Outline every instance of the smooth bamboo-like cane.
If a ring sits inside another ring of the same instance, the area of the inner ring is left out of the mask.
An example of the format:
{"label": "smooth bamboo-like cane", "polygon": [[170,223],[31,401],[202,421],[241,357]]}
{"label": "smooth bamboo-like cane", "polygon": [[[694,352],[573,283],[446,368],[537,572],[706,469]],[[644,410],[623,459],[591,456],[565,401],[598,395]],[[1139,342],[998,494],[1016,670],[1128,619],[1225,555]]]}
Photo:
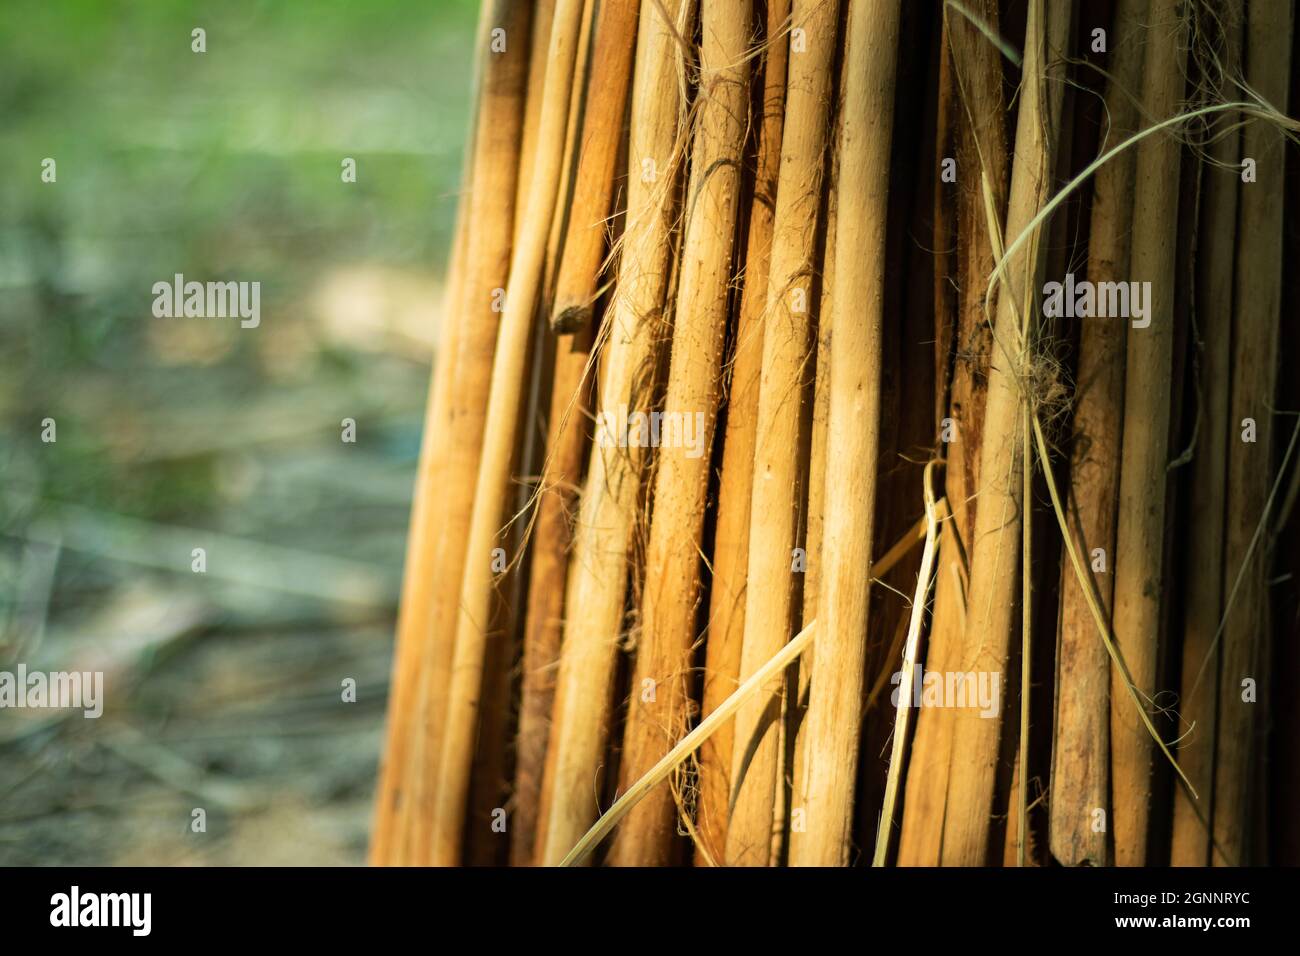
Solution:
{"label": "smooth bamboo-like cane", "polygon": [[430,616],[431,591],[428,586],[438,529],[437,493],[443,477],[447,416],[459,330],[457,309],[463,286],[462,276],[469,225],[467,192],[462,194],[442,311],[441,328],[427,402],[413,498],[395,644],[388,718],[369,855],[371,865],[389,865],[403,798],[401,786],[417,710],[415,706]]}
{"label": "smooth bamboo-like cane", "polygon": [[563,601],[576,500],[586,442],[586,417],[589,409],[591,328],[557,338],[552,393],[548,421],[547,452],[531,545],[533,551],[523,655],[521,699],[516,751],[515,810],[512,826],[511,857],[513,865],[532,865],[542,782],[563,627]]}
{"label": "smooth bamboo-like cane", "polygon": [[[831,147],[832,153],[826,195],[826,239],[822,262],[822,292],[816,324],[816,367],[808,444],[807,498],[804,513],[804,550],[806,555],[802,600],[802,622],[816,620],[820,590],[820,577],[823,567],[826,459],[831,383],[831,347],[834,319],[834,294],[835,235],[838,203],[838,135],[837,131]],[[797,684],[788,673],[786,710],[783,716],[783,739],[780,751],[785,778],[779,781],[778,798],[789,796],[789,803],[802,792],[802,775],[806,768],[807,735],[805,731],[809,690],[815,657],[811,646],[797,661]],[[775,814],[773,860],[780,860],[780,845],[792,808],[783,806],[779,798]],[[836,103],[833,108],[837,124],[842,116],[842,103]],[[791,748],[789,737],[792,733],[795,737]]]}
{"label": "smooth bamboo-like cane", "polygon": [[[1036,308],[1035,282],[1039,271],[1039,252],[1047,234],[1037,226],[1032,240],[1005,266],[997,307],[980,462],[979,506],[976,513],[963,645],[957,657],[959,673],[997,674],[1002,688],[1006,688],[1008,657],[1017,622],[1022,511],[1021,464],[1021,417],[1027,356],[1022,355],[1021,326],[1026,308]],[[1057,73],[1069,37],[1072,3],[1031,0],[1027,24],[1014,164],[1011,173],[1005,246],[1025,230],[1051,194],[1064,87]],[[977,706],[957,711],[950,757],[941,861],[945,865],[978,866],[987,863],[998,769],[999,745],[1005,710],[999,698],[997,715],[984,716]]]}
{"label": "smooth bamboo-like cane", "polygon": [[855,252],[836,264],[833,295],[836,302],[853,304],[853,320],[839,323],[830,345],[831,389],[827,428],[824,523],[818,618],[823,629],[809,696],[806,768],[800,798],[806,829],[793,834],[791,863],[806,866],[846,865],[849,855],[865,667],[869,581],[872,552],[879,428],[884,297],[884,270],[890,150],[895,93],[896,55],[901,10],[899,0],[851,0],[847,27],[845,83],[839,148],[838,187],[841,196],[834,240],[838,248]]}
{"label": "smooth bamboo-like cane", "polygon": [[[1134,685],[1149,703],[1155,695],[1157,651],[1165,577],[1163,568],[1174,330],[1174,293],[1180,157],[1179,141],[1168,135],[1153,135],[1137,145],[1132,241],[1129,272],[1135,280],[1152,283],[1145,328],[1128,323],[1123,435],[1116,542],[1113,623],[1117,644],[1130,670]],[[1146,862],[1150,812],[1153,742],[1127,698],[1122,675],[1112,671],[1111,702],[1111,764],[1112,827],[1116,865],[1141,866]],[[1151,0],[1142,101],[1147,116],[1162,120],[1178,110],[1185,82],[1184,26],[1178,0]]]}
{"label": "smooth bamboo-like cane", "polygon": [[[671,354],[641,601],[641,624],[621,764],[622,780],[630,784],[650,769],[686,733],[691,697],[691,673],[700,591],[701,555],[713,436],[717,414],[741,178],[741,161],[749,103],[748,61],[751,3],[742,0],[726,6],[705,3],[701,12],[700,80],[697,102]],[[677,811],[671,788],[657,788],[628,815],[617,833],[608,859],[612,865],[661,866],[672,861]]]}
{"label": "smooth bamboo-like cane", "polygon": [[[1218,650],[1214,643],[1223,609],[1226,466],[1230,428],[1228,407],[1232,367],[1232,332],[1234,268],[1237,251],[1237,214],[1239,185],[1240,131],[1233,128],[1221,130],[1206,148],[1212,162],[1202,166],[1201,216],[1197,239],[1195,303],[1200,419],[1196,429],[1197,449],[1193,459],[1188,520],[1186,611],[1183,628],[1182,687],[1178,704],[1181,737],[1176,759],[1201,797],[1197,803],[1183,787],[1174,788],[1171,863],[1176,866],[1208,866],[1212,815],[1218,668],[1214,666],[1202,677],[1201,667],[1209,654],[1217,666]],[[1198,58],[1216,97],[1233,98],[1230,86],[1240,67],[1244,6],[1241,0],[1229,0],[1223,7],[1213,38],[1222,42],[1212,51],[1218,66]],[[1234,122],[1236,117],[1224,117],[1219,123]]]}
{"label": "smooth bamboo-like cane", "polygon": [[412,502],[396,634],[385,739],[382,753],[368,861],[372,865],[388,865],[401,853],[394,845],[405,842],[396,838],[405,801],[403,789],[415,721],[432,594],[428,584],[440,528],[435,501],[447,448],[447,423],[461,323],[457,314],[462,300],[470,222],[469,212],[486,44],[492,24],[492,5],[483,3],[476,28],[474,102],[468,124],[464,169],[456,216],[456,230],[448,266],[436,355],[430,382]]}
{"label": "smooth bamboo-like cane", "polygon": [[[814,0],[795,0],[791,24],[801,41],[801,50],[792,43],[788,75],[787,103],[769,269],[751,506],[745,621],[740,677],[745,679],[774,654],[793,634],[795,579],[792,563],[800,504],[802,401],[809,369],[814,238],[821,198],[829,96],[837,30],[837,4]],[[769,690],[742,705],[736,719],[732,761],[732,806],[725,853],[729,865],[769,865],[778,759],[776,725],[783,678],[776,678]]]}
{"label": "smooth bamboo-like cane", "polygon": [[[1109,727],[1110,660],[1073,569],[1066,565],[1062,569],[1057,664],[1056,717],[1052,765],[1049,838],[1052,855],[1065,866],[1106,865],[1110,862]],[[1115,533],[1123,412],[1124,366],[1123,338],[1111,321],[1083,319],[1080,338],[1070,480],[1070,530],[1088,551],[1097,593],[1104,607],[1110,609],[1114,583]],[[1118,154],[1099,169],[1095,178],[1088,251],[1087,279],[1095,283],[1129,281],[1129,241],[1132,230],[1134,159],[1131,151]],[[1103,149],[1134,133],[1139,118],[1131,93],[1140,87],[1149,0],[1123,0],[1116,10],[1105,104],[1109,119]]]}
{"label": "smooth bamboo-like cane", "polygon": [[518,417],[528,364],[529,346],[542,278],[548,233],[556,203],[583,5],[582,0],[558,0],[551,32],[545,88],[525,223],[511,261],[510,277],[493,366],[482,452],[466,548],[465,570],[456,622],[456,643],[446,702],[447,714],[438,770],[431,859],[434,865],[453,865],[459,860],[469,777],[479,713],[479,702],[493,585],[493,551],[498,545],[510,483],[510,472],[519,429]]}
{"label": "smooth bamboo-like cane", "polygon": [[607,244],[607,219],[610,209],[633,67],[633,56],[636,43],[638,13],[636,0],[604,0],[600,4],[589,78],[580,156],[568,219],[562,262],[556,282],[550,324],[557,333],[570,333],[589,325],[598,289],[601,263]]}
{"label": "smooth bamboo-like cane", "polygon": [[[493,309],[498,292],[508,281],[520,136],[524,114],[527,43],[518,43],[499,54],[486,51],[471,183],[469,240],[466,248],[464,285],[457,320],[460,324],[449,392],[446,479],[439,488],[436,505],[437,545],[425,579],[432,592],[417,697],[418,723],[410,749],[403,786],[409,797],[402,805],[403,852],[392,863],[427,864],[433,809],[433,794],[454,642],[456,606],[465,559],[465,540],[483,439],[485,414],[499,316]],[[490,12],[490,24],[518,37],[527,36],[531,5],[514,0],[498,0]]]}
{"label": "smooth bamboo-like cane", "polygon": [[689,19],[692,3],[642,3],[633,90],[627,221],[622,245],[617,288],[608,322],[606,365],[602,373],[597,434],[584,488],[566,592],[566,621],[547,764],[543,784],[543,811],[539,826],[537,862],[552,865],[564,857],[596,817],[598,777],[603,764],[616,659],[628,573],[628,554],[635,522],[645,450],[637,446],[619,447],[621,424],[634,411],[648,408],[652,395],[646,394],[663,336],[662,323],[679,151],[679,38]]}
{"label": "smooth bamboo-like cane", "polygon": [[[516,184],[515,208],[520,211],[527,207],[529,189],[531,185],[531,171],[534,167],[537,138],[540,124],[551,29],[557,0],[535,0],[532,19],[524,120],[520,136],[519,159],[520,175]],[[515,243],[519,243],[519,232],[524,223],[524,216],[515,216]],[[506,43],[513,40],[507,33]]]}
{"label": "smooth bamboo-like cane", "polygon": [[[562,263],[562,257],[568,233],[580,158],[585,125],[591,64],[597,16],[601,6],[600,0],[584,0],[570,91],[570,103],[566,122],[565,141],[554,210],[549,229],[543,278],[538,304],[543,320],[536,325],[535,338],[543,362],[550,370],[550,361],[554,358],[550,349],[556,338],[545,319],[550,314],[554,300],[554,290]],[[529,500],[520,503],[525,508],[532,506]]]}
{"label": "smooth bamboo-like cane", "polygon": [[[763,315],[767,299],[767,282],[777,178],[779,170],[784,111],[790,0],[770,0],[768,6],[761,111],[743,283],[730,370],[730,385],[719,482],[703,684],[702,717],[711,714],[738,687],[743,633],[755,436],[763,344]],[[695,861],[701,865],[715,865],[724,858],[726,828],[729,812],[733,725],[729,722],[703,743],[698,754],[700,780],[696,821],[699,843]]]}
{"label": "smooth bamboo-like cane", "polygon": [[[1241,186],[1233,341],[1224,569],[1226,586],[1232,587],[1241,573],[1241,587],[1223,629],[1214,787],[1212,864],[1219,866],[1251,863],[1250,827],[1255,763],[1264,752],[1260,731],[1267,723],[1256,715],[1265,687],[1269,593],[1267,547],[1250,548],[1272,484],[1273,414],[1276,387],[1283,242],[1283,206],[1279,200],[1285,179],[1284,138],[1269,124],[1254,121],[1243,129],[1242,158],[1255,160],[1255,179]],[[1246,83],[1281,113],[1287,112],[1292,50],[1294,5],[1284,0],[1252,1],[1245,32]],[[1254,423],[1254,441],[1248,441],[1249,419]]]}
{"label": "smooth bamboo-like cane", "polygon": [[[983,294],[995,262],[986,203],[1001,217],[1006,206],[1008,155],[1003,117],[1005,111],[1001,54],[968,19],[947,8],[945,26],[958,102],[954,107],[958,132],[958,184],[957,241],[958,311],[951,335],[953,352],[946,420],[939,423],[945,456],[944,489],[953,518],[943,523],[936,575],[933,614],[924,661],[925,670],[942,674],[955,668],[964,630],[968,556],[973,547],[973,525],[978,508],[979,468],[987,391],[985,385],[992,351],[988,316],[996,314],[998,289],[986,304]],[[939,858],[947,788],[947,774],[955,714],[945,708],[930,708],[919,711],[908,764],[897,858],[899,865],[937,865]],[[984,0],[972,9],[990,29],[998,29],[997,0]],[[936,339],[946,340],[942,329]]]}
{"label": "smooth bamboo-like cane", "polygon": [[[830,400],[830,376],[834,310],[835,244],[832,238],[835,234],[838,210],[837,180],[839,156],[835,155],[829,173],[829,187],[826,192],[826,224],[827,236],[821,269],[822,289],[816,324],[816,367],[810,423],[807,502],[805,510],[805,553],[807,557],[802,600],[802,618],[807,621],[816,620],[820,589],[820,576],[824,566],[821,556],[824,531],[826,455]],[[806,695],[814,649],[810,648],[799,660],[799,682],[801,699]]]}

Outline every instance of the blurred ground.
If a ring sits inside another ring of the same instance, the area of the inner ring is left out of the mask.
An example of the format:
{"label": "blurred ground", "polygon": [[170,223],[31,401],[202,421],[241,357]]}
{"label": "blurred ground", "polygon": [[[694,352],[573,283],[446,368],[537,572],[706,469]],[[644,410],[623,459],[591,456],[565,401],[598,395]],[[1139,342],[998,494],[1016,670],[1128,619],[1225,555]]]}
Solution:
{"label": "blurred ground", "polygon": [[[475,0],[181,3],[7,0],[0,12],[0,446],[0,669],[104,670],[106,711],[98,721],[56,710],[0,710],[0,864],[346,864],[364,860],[411,486],[470,98]],[[237,319],[154,318],[152,285],[178,273],[196,281],[260,281],[261,326],[242,330]],[[342,158],[356,159],[357,183],[340,181]],[[192,548],[206,549],[207,573],[191,571]],[[205,28],[207,53],[191,52],[193,28]],[[356,443],[341,441],[342,419],[356,420]],[[43,159],[56,160],[57,181],[41,182]],[[54,419],[56,442],[42,442],[43,420]],[[342,701],[347,678],[356,681],[356,703]],[[194,809],[205,810],[206,832],[193,830]]]}

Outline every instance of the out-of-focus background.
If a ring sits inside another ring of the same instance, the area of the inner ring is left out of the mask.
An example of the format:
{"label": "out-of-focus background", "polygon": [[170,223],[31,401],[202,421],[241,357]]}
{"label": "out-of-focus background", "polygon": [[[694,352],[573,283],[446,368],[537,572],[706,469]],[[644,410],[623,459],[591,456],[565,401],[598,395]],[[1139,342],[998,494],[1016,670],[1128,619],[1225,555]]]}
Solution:
{"label": "out-of-focus background", "polygon": [[[475,0],[315,0],[307,2],[6,0],[0,7],[0,620],[0,669],[104,671],[104,717],[86,720],[79,711],[0,709],[0,864],[349,864],[364,860],[381,734],[406,523],[471,97]],[[181,272],[187,281],[260,281],[261,325],[242,329],[237,318],[154,318],[152,286]],[[356,160],[356,183],[342,182],[343,159]],[[193,571],[193,549],[204,548],[207,572]],[[193,52],[193,29],[205,30],[206,53]],[[355,420],[355,442],[343,442],[343,419]],[[55,182],[42,182],[45,159],[54,159]],[[355,681],[356,702],[344,702],[346,680]]]}

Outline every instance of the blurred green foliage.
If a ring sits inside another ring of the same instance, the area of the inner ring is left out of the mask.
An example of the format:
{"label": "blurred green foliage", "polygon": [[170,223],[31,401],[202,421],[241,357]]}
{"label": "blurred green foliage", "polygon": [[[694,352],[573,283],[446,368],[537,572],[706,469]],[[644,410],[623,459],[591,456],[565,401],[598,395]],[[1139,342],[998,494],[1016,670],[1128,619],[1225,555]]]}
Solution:
{"label": "blurred green foliage", "polygon": [[[0,415],[9,466],[24,471],[12,443],[30,447],[45,416],[58,420],[59,443],[39,449],[46,494],[137,512],[173,514],[201,490],[205,468],[185,460],[126,476],[100,455],[105,423],[79,421],[82,414],[128,416],[172,406],[225,401],[232,416],[265,376],[250,352],[259,341],[247,333],[221,349],[220,372],[199,377],[185,360],[162,362],[148,344],[152,283],[180,273],[197,280],[259,280],[263,311],[281,325],[302,321],[302,303],[332,267],[366,261],[442,274],[449,241],[470,99],[475,0],[326,0],[322,2],[10,0],[0,5],[0,211]],[[323,347],[316,358],[320,377],[355,372],[351,357]],[[342,157],[357,160],[357,183],[346,186],[340,179]],[[57,183],[41,182],[41,162],[48,157],[57,162]],[[194,28],[206,30],[206,53],[192,52]],[[94,402],[76,402],[78,388],[94,391]]]}

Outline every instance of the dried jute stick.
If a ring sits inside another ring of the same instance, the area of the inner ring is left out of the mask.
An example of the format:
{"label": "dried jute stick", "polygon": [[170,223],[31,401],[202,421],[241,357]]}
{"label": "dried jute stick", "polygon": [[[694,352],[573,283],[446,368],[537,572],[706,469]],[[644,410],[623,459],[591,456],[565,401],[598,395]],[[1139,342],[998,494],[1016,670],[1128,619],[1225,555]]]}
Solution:
{"label": "dried jute stick", "polygon": [[[1285,171],[1283,136],[1270,124],[1254,121],[1243,130],[1242,156],[1256,160],[1256,181],[1242,186],[1234,311],[1231,402],[1229,419],[1234,433],[1229,445],[1224,570],[1233,582],[1240,573],[1242,584],[1233,609],[1226,612],[1223,632],[1213,807],[1214,866],[1250,863],[1250,826],[1255,764],[1264,750],[1259,734],[1265,722],[1256,716],[1257,700],[1267,699],[1269,579],[1267,548],[1253,548],[1257,524],[1270,496],[1274,439],[1273,415],[1278,369],[1278,320],[1282,299],[1283,208],[1277,197],[1282,194]],[[1279,112],[1287,112],[1295,5],[1279,0],[1251,3],[1245,41],[1246,82]],[[1250,419],[1255,427],[1254,442],[1245,440]]]}
{"label": "dried jute stick", "polygon": [[[1178,762],[1201,798],[1195,803],[1186,788],[1174,787],[1171,865],[1204,867],[1210,863],[1210,821],[1213,817],[1216,708],[1218,689],[1217,649],[1213,644],[1224,606],[1224,544],[1228,443],[1231,427],[1228,410],[1232,370],[1232,342],[1234,269],[1238,243],[1237,227],[1240,180],[1241,131],[1227,128],[1205,147],[1211,161],[1200,168],[1201,193],[1196,256],[1195,321],[1199,373],[1200,419],[1196,429],[1197,450],[1192,463],[1187,545],[1189,578],[1182,638],[1183,647]],[[1241,65],[1244,0],[1226,0],[1218,17],[1219,28],[1207,40],[1217,43],[1210,54],[1196,57],[1212,96],[1226,99]],[[1199,681],[1200,667],[1210,654],[1216,663],[1207,680]]]}
{"label": "dried jute stick", "polygon": [[515,810],[512,822],[511,857],[513,865],[532,865],[542,780],[563,628],[563,603],[574,509],[586,445],[586,417],[589,412],[591,328],[556,339],[552,397],[548,417],[547,450],[531,543],[532,558],[523,654],[521,699],[516,751]]}
{"label": "dried jute stick", "polygon": [[[537,307],[544,319],[536,324],[534,340],[539,346],[533,351],[541,353],[534,361],[542,375],[534,387],[549,389],[550,362],[553,358],[549,348],[556,340],[545,320],[553,306],[555,285],[559,272],[570,221],[569,213],[572,208],[585,125],[592,50],[596,28],[597,13],[601,6],[599,0],[584,0],[570,91],[570,102],[567,114],[565,137],[553,216],[549,228],[542,285]],[[532,505],[530,494],[521,490],[522,500],[517,503],[522,512]],[[528,435],[533,436],[537,432],[530,430]]]}
{"label": "dried jute stick", "polygon": [[388,718],[379,776],[368,861],[372,866],[391,863],[402,802],[401,788],[417,711],[416,702],[430,617],[431,590],[428,585],[440,526],[435,505],[447,449],[446,437],[453,382],[452,370],[458,350],[460,323],[456,318],[462,300],[470,221],[469,212],[484,56],[491,25],[491,4],[481,5],[476,30],[473,109],[468,125],[465,153],[466,161],[456,213],[456,229],[448,267],[435,359],[427,400],[413,496],[395,640]]}
{"label": "dried jute stick", "polygon": [[[740,677],[746,678],[775,653],[792,635],[796,572],[792,568],[801,485],[802,405],[811,339],[810,312],[817,214],[821,200],[828,107],[837,31],[837,3],[820,0],[795,0],[791,28],[800,32],[804,48],[791,50],[786,113],[769,270],[751,507],[747,589]],[[725,853],[728,865],[769,865],[778,762],[777,735],[781,681],[779,676],[768,691],[742,705],[736,721],[732,760],[732,807]]]}
{"label": "dried jute stick", "polygon": [[[1129,668],[1135,688],[1149,701],[1154,698],[1164,576],[1165,522],[1174,330],[1174,293],[1180,157],[1180,144],[1173,136],[1159,135],[1144,139],[1137,147],[1130,273],[1150,283],[1149,327],[1128,326],[1119,502],[1116,542],[1113,624],[1117,645]],[[1146,863],[1151,798],[1152,740],[1125,695],[1122,675],[1111,672],[1111,760],[1112,828],[1116,865],[1140,866]],[[1185,25],[1178,0],[1151,0],[1141,105],[1149,117],[1164,118],[1177,112],[1185,83]]]}
{"label": "dried jute stick", "polygon": [[579,157],[562,256],[549,323],[557,333],[571,333],[590,324],[606,244],[607,218],[611,209],[616,170],[633,68],[633,55],[636,44],[638,12],[636,0],[604,0],[599,5]]}
{"label": "dried jute stick", "polygon": [[[1006,676],[1011,642],[1018,625],[1016,619],[1022,512],[1021,419],[1026,357],[1022,353],[1021,314],[1031,306],[1045,233],[1035,224],[1032,241],[1004,267],[995,320],[980,468],[979,505],[976,515],[965,633],[956,670]],[[1071,3],[1032,0],[1027,20],[1023,71],[1006,229],[1009,240],[1027,229],[1051,194],[1064,85],[1056,75],[1067,43],[1072,15]],[[942,865],[984,866],[990,839],[1004,709],[999,699],[997,716],[982,716],[978,707],[957,711],[949,766],[941,861]]]}
{"label": "dried jute stick", "polygon": [[[1084,591],[1068,566],[1062,567],[1057,665],[1057,692],[1050,809],[1049,838],[1052,855],[1064,865],[1107,865],[1110,861],[1109,717],[1110,659],[1097,633]],[[1123,429],[1124,341],[1111,323],[1085,319],[1081,327],[1073,435],[1069,514],[1072,531],[1088,550],[1091,566],[1105,568],[1092,576],[1103,607],[1111,607],[1121,437]],[[1134,168],[1133,153],[1126,150],[1098,169],[1095,179],[1089,241],[1087,278],[1094,283],[1128,281]],[[1149,0],[1123,0],[1117,6],[1105,104],[1110,121],[1105,142],[1110,145],[1135,131],[1139,117],[1131,93],[1140,87]]]}
{"label": "dried jute stick", "polygon": [[[437,541],[429,564],[413,571],[431,592],[428,617],[419,636],[423,648],[415,703],[417,715],[403,774],[399,854],[390,856],[389,863],[426,864],[433,811],[432,800],[455,633],[455,612],[465,558],[465,540],[483,439],[484,420],[499,315],[492,309],[496,294],[508,279],[521,128],[523,123],[528,48],[519,42],[501,53],[486,52],[470,182],[469,225],[461,298],[455,314],[459,325],[448,390],[449,402],[445,432],[447,463],[434,507]],[[528,33],[531,5],[518,0],[497,0],[488,12],[490,27],[520,38]]]}
{"label": "dried jute stick", "polygon": [[[774,205],[780,161],[788,57],[790,0],[769,0],[756,165],[743,281],[730,374],[731,379],[717,499],[704,678],[702,712],[706,718],[738,687],[743,633],[755,436],[763,344],[763,313],[766,306]],[[714,865],[724,857],[726,828],[729,812],[733,724],[729,721],[700,746],[696,825],[700,847],[695,858],[700,865]]]}
{"label": "dried jute stick", "polygon": [[[520,210],[526,209],[533,168],[545,89],[545,78],[550,37],[557,0],[535,0],[533,11],[526,88],[527,97],[519,150],[519,167],[521,172],[516,185],[515,209]],[[519,234],[524,225],[524,216],[515,216],[515,243],[519,243]],[[506,35],[507,44],[513,39]]]}
{"label": "dried jute stick", "polygon": [[[741,162],[749,102],[748,49],[752,4],[747,0],[703,5],[700,75],[674,328],[641,605],[641,626],[622,756],[622,779],[631,783],[651,768],[687,731],[696,612],[701,594],[701,554],[714,427],[717,416],[741,175]],[[608,861],[615,865],[660,866],[672,862],[677,810],[670,788],[658,788],[631,812],[616,836]]]}
{"label": "dried jute stick", "polygon": [[793,865],[845,865],[849,859],[864,682],[869,580],[861,571],[871,565],[879,436],[886,222],[898,31],[901,11],[899,0],[850,0],[838,181],[840,196],[834,240],[838,249],[855,252],[836,261],[833,296],[854,318],[837,324],[830,346],[831,385],[827,432],[822,559],[818,612],[822,633],[810,689],[806,752],[807,764],[800,799],[807,829],[793,834],[791,860]]}
{"label": "dried jute stick", "polygon": [[499,541],[510,484],[510,471],[519,428],[518,416],[550,225],[554,211],[561,169],[583,0],[558,0],[551,32],[546,81],[525,223],[511,261],[510,277],[493,366],[482,455],[474,497],[456,628],[456,645],[448,690],[445,734],[438,767],[432,851],[433,865],[455,865],[459,859],[477,718],[493,583],[492,552]]}
{"label": "dried jute stick", "polygon": [[689,0],[672,3],[644,0],[641,11],[632,106],[628,208],[615,297],[611,309],[599,402],[598,433],[585,482],[566,594],[566,622],[543,791],[537,848],[538,863],[557,863],[597,816],[597,778],[604,758],[616,658],[628,573],[628,553],[636,517],[644,448],[619,446],[620,425],[634,408],[649,406],[644,384],[651,378],[661,340],[678,153],[680,36],[693,8]]}
{"label": "dried jute stick", "polygon": [[448,268],[448,280],[434,370],[431,377],[413,497],[393,660],[388,720],[369,855],[370,865],[390,864],[401,804],[401,785],[417,712],[416,703],[430,615],[432,564],[438,529],[437,493],[443,478],[447,416],[459,328],[456,307],[460,300],[469,221],[467,191],[461,197],[456,234]]}
{"label": "dried jute stick", "polygon": [[[834,322],[835,233],[838,203],[838,128],[828,149],[831,153],[825,193],[825,244],[822,257],[822,291],[816,323],[816,373],[812,388],[812,404],[809,423],[806,503],[804,507],[804,551],[806,558],[803,585],[801,622],[817,619],[823,556],[826,460],[831,386],[831,345]],[[797,675],[787,674],[785,710],[782,716],[781,767],[774,818],[773,861],[781,861],[781,846],[794,822],[790,805],[801,792],[807,745],[806,718],[809,690],[815,658],[813,647],[797,661]],[[842,102],[831,104],[837,127],[842,117]],[[841,73],[850,66],[845,61],[841,66]]]}

